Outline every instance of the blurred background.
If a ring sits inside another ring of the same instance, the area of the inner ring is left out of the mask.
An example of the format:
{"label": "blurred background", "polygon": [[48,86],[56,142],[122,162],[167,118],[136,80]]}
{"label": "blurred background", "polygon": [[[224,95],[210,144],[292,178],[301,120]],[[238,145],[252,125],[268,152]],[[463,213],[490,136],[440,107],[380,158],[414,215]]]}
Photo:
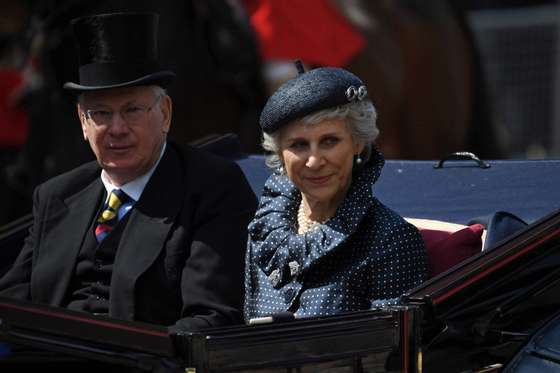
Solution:
{"label": "blurred background", "polygon": [[92,159],[92,153],[82,137],[73,97],[61,88],[65,81],[77,81],[78,63],[70,26],[71,18],[98,13],[122,11],[154,11],[160,14],[159,51],[162,65],[176,72],[179,78],[169,89],[174,105],[171,139],[181,143],[192,143],[213,135],[231,132],[238,134],[244,153],[261,153],[258,117],[267,98],[281,83],[296,75],[293,61],[300,58],[308,68],[323,66],[343,66],[362,78],[379,113],[380,136],[377,145],[388,159],[440,159],[453,151],[470,151],[485,159],[529,159],[558,158],[560,151],[560,113],[556,103],[560,98],[560,78],[557,73],[560,18],[558,1],[516,0],[187,0],[180,1],[108,0],[0,0],[0,226],[30,212],[32,191],[38,183]]}

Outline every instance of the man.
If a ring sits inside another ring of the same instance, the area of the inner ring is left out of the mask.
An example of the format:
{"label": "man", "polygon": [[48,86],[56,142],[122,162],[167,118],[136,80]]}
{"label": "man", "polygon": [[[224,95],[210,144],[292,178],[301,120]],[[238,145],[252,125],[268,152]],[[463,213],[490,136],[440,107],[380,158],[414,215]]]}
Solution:
{"label": "man", "polygon": [[54,178],[39,186],[34,193],[34,222],[21,253],[12,268],[0,281],[0,295],[123,319],[167,325],[174,330],[192,330],[240,322],[243,284],[243,259],[247,234],[246,227],[256,207],[256,199],[239,168],[232,163],[191,148],[183,149],[165,141],[171,124],[172,101],[163,88],[174,78],[173,72],[160,70],[156,62],[157,18],[153,13],[117,13],[79,18],[72,23],[80,52],[80,83],[66,83],[64,87],[78,93],[77,110],[85,140],[89,142],[97,160]]}

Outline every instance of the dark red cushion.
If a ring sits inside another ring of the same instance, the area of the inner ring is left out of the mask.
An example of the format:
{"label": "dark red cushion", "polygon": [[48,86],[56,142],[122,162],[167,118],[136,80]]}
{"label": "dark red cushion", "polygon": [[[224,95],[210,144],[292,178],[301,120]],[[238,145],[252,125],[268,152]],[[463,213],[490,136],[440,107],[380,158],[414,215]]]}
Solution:
{"label": "dark red cushion", "polygon": [[482,248],[482,235],[484,228],[482,224],[474,224],[455,232],[439,230],[419,228],[421,234],[424,240],[428,257],[428,263],[431,276],[434,276],[443,272],[470,257],[480,252]]}

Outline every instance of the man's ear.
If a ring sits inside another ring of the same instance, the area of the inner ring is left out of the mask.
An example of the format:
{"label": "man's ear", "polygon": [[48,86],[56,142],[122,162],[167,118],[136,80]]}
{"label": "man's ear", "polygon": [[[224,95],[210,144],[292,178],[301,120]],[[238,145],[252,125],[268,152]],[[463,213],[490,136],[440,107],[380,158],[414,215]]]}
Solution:
{"label": "man's ear", "polygon": [[160,106],[163,117],[163,131],[164,133],[168,133],[171,125],[172,111],[172,99],[167,95],[166,95],[162,97]]}
{"label": "man's ear", "polygon": [[83,136],[85,141],[88,141],[87,130],[87,120],[85,112],[83,112],[80,103],[77,103],[76,107],[78,116],[81,124]]}

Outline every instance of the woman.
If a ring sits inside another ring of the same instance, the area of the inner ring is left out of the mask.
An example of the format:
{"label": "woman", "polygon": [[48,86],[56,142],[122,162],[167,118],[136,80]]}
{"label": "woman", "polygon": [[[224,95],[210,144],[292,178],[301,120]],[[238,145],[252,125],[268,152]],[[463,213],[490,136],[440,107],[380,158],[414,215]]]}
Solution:
{"label": "woman", "polygon": [[288,311],[299,317],[320,316],[365,309],[396,300],[402,293],[424,281],[427,276],[426,254],[422,239],[417,229],[373,197],[372,187],[385,161],[372,145],[378,134],[375,110],[360,79],[346,70],[338,68],[318,68],[304,73],[299,65],[300,74],[280,87],[269,99],[259,121],[264,135],[263,147],[270,152],[266,163],[277,170],[266,182],[257,213],[249,226],[249,240],[246,261],[246,283],[245,320]]}

